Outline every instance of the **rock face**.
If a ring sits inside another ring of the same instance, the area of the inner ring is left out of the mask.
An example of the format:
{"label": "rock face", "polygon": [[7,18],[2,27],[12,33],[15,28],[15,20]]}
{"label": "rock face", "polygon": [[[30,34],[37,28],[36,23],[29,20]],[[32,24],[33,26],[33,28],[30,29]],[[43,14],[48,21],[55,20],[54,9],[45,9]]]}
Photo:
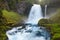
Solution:
{"label": "rock face", "polygon": [[16,8],[17,12],[21,14],[25,13],[29,13],[29,12],[31,8],[32,4],[24,1],[20,1],[22,2],[18,3]]}
{"label": "rock face", "polygon": [[[29,12],[32,6],[32,4],[28,2],[24,1],[22,1],[14,3],[14,2],[13,0],[13,4],[9,4],[10,6],[9,5],[10,10],[11,10],[20,14],[21,14],[27,15]],[[26,13],[27,14],[25,14],[25,13]]]}
{"label": "rock face", "polygon": [[28,15],[29,12],[32,6],[32,4],[25,1],[21,1],[21,2],[15,4],[15,9],[12,10],[20,14]]}
{"label": "rock face", "polygon": [[0,0],[1,3],[0,4],[1,8],[6,9],[10,11],[12,11],[16,12],[20,14],[26,13],[30,13],[29,12],[32,6],[32,3],[30,3],[24,0],[18,2],[18,0],[5,0],[1,2]]}

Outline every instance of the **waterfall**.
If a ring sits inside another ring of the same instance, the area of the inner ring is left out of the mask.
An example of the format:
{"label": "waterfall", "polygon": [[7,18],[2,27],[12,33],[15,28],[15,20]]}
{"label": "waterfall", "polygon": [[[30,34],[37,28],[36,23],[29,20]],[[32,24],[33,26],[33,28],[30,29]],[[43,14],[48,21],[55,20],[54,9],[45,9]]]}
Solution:
{"label": "waterfall", "polygon": [[47,9],[47,5],[45,5],[45,19],[46,17]]}
{"label": "waterfall", "polygon": [[50,40],[50,35],[48,31],[47,33],[47,30],[43,27],[37,25],[39,20],[42,18],[43,18],[42,15],[41,6],[37,4],[34,4],[31,9],[29,15],[29,16],[26,22],[24,23],[28,24],[24,26],[26,27],[22,29],[23,26],[18,27],[14,28],[12,28],[12,29],[7,31],[6,34],[8,38],[8,40]]}
{"label": "waterfall", "polygon": [[41,6],[37,4],[34,4],[31,9],[28,19],[26,23],[37,24],[38,24],[38,22],[42,17],[43,19],[41,8]]}

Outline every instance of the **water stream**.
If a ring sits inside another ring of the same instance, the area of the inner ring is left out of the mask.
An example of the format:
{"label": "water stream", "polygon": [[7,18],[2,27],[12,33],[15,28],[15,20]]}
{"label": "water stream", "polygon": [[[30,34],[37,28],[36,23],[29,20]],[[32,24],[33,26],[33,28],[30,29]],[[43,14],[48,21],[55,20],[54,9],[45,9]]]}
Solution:
{"label": "water stream", "polygon": [[43,27],[37,25],[39,20],[43,18],[41,8],[41,6],[37,4],[34,4],[31,9],[29,15],[29,16],[26,22],[24,23],[28,25],[25,25],[25,28],[22,29],[23,26],[18,27],[14,28],[12,28],[12,29],[7,31],[6,34],[8,38],[8,40],[50,40],[50,35],[48,31],[47,33],[47,30]]}

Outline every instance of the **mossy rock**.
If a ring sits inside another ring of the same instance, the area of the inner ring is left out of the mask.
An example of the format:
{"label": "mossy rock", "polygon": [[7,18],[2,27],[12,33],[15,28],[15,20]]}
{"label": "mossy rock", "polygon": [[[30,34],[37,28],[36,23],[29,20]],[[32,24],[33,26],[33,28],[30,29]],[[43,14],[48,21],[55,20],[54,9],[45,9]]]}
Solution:
{"label": "mossy rock", "polygon": [[50,24],[54,23],[50,20],[48,19],[40,19],[38,23],[38,25]]}
{"label": "mossy rock", "polygon": [[23,16],[22,16],[17,13],[12,11],[2,10],[3,16],[6,20],[7,21],[6,24],[9,25],[13,25],[17,23],[22,21]]}

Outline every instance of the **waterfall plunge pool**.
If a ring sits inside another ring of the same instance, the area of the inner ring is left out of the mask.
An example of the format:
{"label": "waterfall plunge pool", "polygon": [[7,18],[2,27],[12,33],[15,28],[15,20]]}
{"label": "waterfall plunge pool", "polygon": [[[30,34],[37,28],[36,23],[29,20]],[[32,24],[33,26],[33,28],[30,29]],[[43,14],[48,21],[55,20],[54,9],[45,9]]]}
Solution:
{"label": "waterfall plunge pool", "polygon": [[[8,38],[8,40],[50,40],[50,36],[49,31],[48,33],[46,29],[42,27],[37,25],[39,20],[43,18],[41,8],[41,6],[37,4],[34,4],[31,9],[29,15],[29,16],[26,22],[24,23],[28,25],[25,25],[24,29],[23,26],[18,27],[14,28],[13,28],[10,30],[6,32],[6,34]],[[23,28],[23,29],[22,30],[22,28]]]}

